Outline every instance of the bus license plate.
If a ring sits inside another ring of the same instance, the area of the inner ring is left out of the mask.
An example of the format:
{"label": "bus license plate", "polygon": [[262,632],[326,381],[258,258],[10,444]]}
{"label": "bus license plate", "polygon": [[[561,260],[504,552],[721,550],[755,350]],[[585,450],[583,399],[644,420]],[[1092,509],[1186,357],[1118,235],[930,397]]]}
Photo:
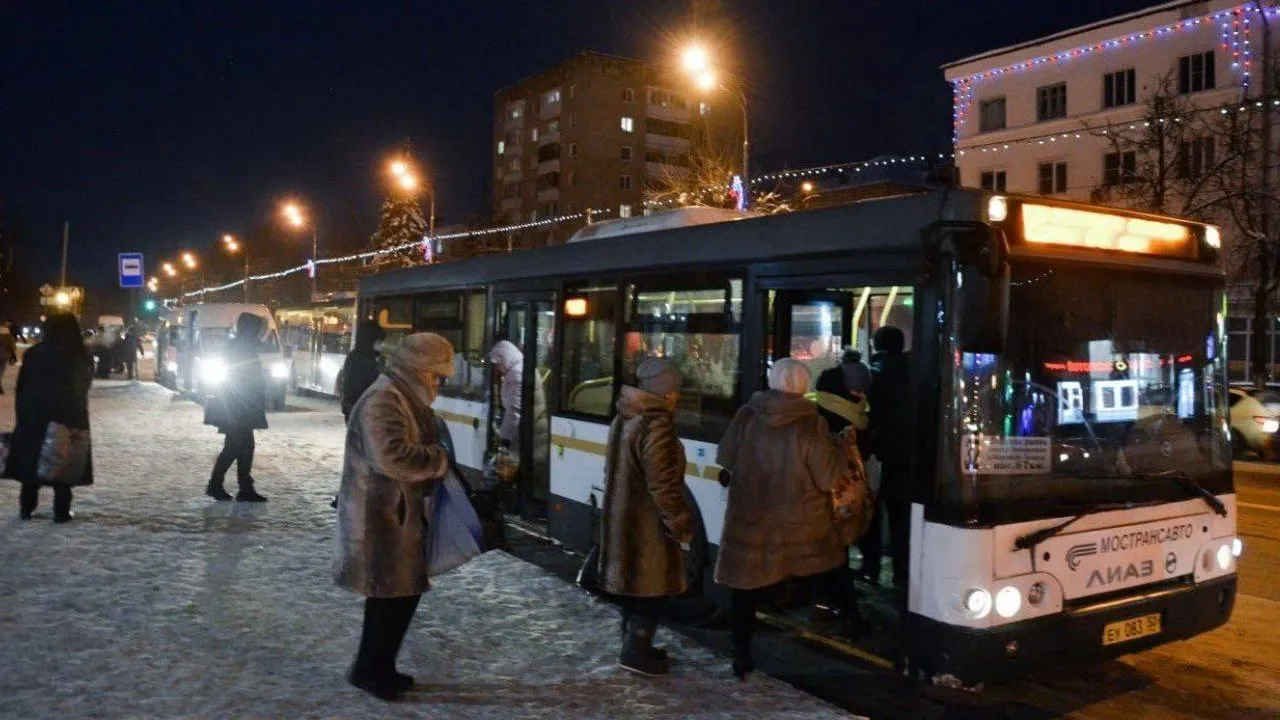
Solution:
{"label": "bus license plate", "polygon": [[1104,626],[1101,643],[1105,646],[1125,642],[1160,633],[1162,629],[1161,620],[1161,614],[1156,613],[1134,618],[1110,623]]}

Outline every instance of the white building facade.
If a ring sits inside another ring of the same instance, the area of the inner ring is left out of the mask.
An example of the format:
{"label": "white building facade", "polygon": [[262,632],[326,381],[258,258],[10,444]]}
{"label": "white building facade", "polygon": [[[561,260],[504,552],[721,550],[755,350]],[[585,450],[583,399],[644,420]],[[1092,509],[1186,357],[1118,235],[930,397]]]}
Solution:
{"label": "white building facade", "polygon": [[[1272,54],[1280,47],[1280,10],[1273,0],[1258,3],[1235,0],[1181,1],[1168,3],[1035,40],[962,59],[942,68],[953,89],[954,146],[960,185],[1018,193],[1042,194],[1088,202],[1104,202],[1106,186],[1123,183],[1141,161],[1101,131],[1105,129],[1128,129],[1143,121],[1149,110],[1145,101],[1166,82],[1192,107],[1218,113],[1223,106],[1253,104],[1261,90],[1260,76],[1264,53],[1263,17],[1272,30]],[[1242,283],[1233,283],[1233,337],[1232,358],[1247,358],[1248,298]],[[1233,240],[1230,227],[1224,225],[1223,232],[1228,258]],[[1280,360],[1280,340],[1272,338],[1273,358]],[[1242,379],[1243,365],[1234,363],[1233,379]]]}

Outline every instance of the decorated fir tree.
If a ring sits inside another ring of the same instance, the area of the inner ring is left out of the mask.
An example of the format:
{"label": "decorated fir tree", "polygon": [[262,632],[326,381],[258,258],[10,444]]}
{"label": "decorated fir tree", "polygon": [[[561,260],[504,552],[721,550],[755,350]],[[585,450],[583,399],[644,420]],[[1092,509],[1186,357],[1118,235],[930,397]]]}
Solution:
{"label": "decorated fir tree", "polygon": [[409,246],[393,252],[382,253],[375,257],[371,264],[397,267],[424,264],[422,241],[427,234],[428,226],[416,195],[398,193],[384,200],[378,228],[371,237],[373,248],[379,250],[388,250],[402,246]]}

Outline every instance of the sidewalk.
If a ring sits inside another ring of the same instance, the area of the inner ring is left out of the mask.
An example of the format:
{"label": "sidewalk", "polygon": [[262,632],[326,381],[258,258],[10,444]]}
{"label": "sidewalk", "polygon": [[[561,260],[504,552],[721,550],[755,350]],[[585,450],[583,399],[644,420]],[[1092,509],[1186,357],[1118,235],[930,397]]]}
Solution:
{"label": "sidewalk", "polygon": [[[341,456],[341,420],[336,413],[302,409],[271,415],[272,429],[259,434],[258,481],[271,502],[255,507],[210,502],[200,494],[220,436],[200,424],[200,408],[151,385],[103,383],[93,389],[91,404],[97,484],[76,493],[76,521],[63,527],[51,524],[47,489],[34,521],[17,520],[17,485],[0,484],[0,716],[20,718],[326,718],[451,717],[468,718],[849,717],[829,705],[759,673],[744,684],[732,679],[727,659],[664,629],[659,638],[678,661],[672,676],[655,680],[637,677],[614,666],[619,637],[616,610],[539,569],[498,551],[440,579],[423,601],[401,657],[402,670],[415,674],[421,686],[404,704],[388,705],[348,686],[343,679],[358,639],[362,601],[331,583],[332,513],[328,506]],[[0,428],[12,427],[12,396],[0,397]]]}

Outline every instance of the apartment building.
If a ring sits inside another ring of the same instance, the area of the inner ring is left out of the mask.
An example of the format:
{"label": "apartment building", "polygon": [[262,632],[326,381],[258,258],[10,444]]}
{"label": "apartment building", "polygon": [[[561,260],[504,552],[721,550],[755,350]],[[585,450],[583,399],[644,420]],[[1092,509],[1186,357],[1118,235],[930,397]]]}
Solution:
{"label": "apartment building", "polygon": [[[690,81],[676,70],[589,51],[498,92],[495,97],[492,210],[494,222],[506,224],[531,221],[593,209],[602,217],[626,217],[643,213],[645,188],[688,171],[689,155],[705,147],[736,147],[741,141],[739,111],[728,98],[700,97]],[[578,226],[567,224],[520,235],[514,244],[522,247],[563,242]]]}
{"label": "apartment building", "polygon": [[[961,185],[1018,193],[1037,193],[1087,201],[1125,203],[1123,192],[1108,192],[1143,171],[1141,155],[1110,133],[1132,131],[1149,121],[1147,99],[1166,90],[1193,112],[1219,112],[1222,107],[1254,101],[1261,90],[1260,74],[1264,48],[1263,17],[1274,35],[1280,20],[1274,0],[1258,4],[1236,0],[1179,0],[960,60],[942,68],[953,89],[954,147]],[[1232,287],[1232,359],[1247,358],[1252,306],[1245,269],[1229,262],[1237,239],[1224,218],[1223,235]],[[1222,138],[1188,137],[1171,151],[1178,155],[1174,173],[1194,175],[1212,164]],[[1273,357],[1280,361],[1280,339],[1272,338]],[[1232,362],[1233,376],[1243,373],[1243,362]]]}

